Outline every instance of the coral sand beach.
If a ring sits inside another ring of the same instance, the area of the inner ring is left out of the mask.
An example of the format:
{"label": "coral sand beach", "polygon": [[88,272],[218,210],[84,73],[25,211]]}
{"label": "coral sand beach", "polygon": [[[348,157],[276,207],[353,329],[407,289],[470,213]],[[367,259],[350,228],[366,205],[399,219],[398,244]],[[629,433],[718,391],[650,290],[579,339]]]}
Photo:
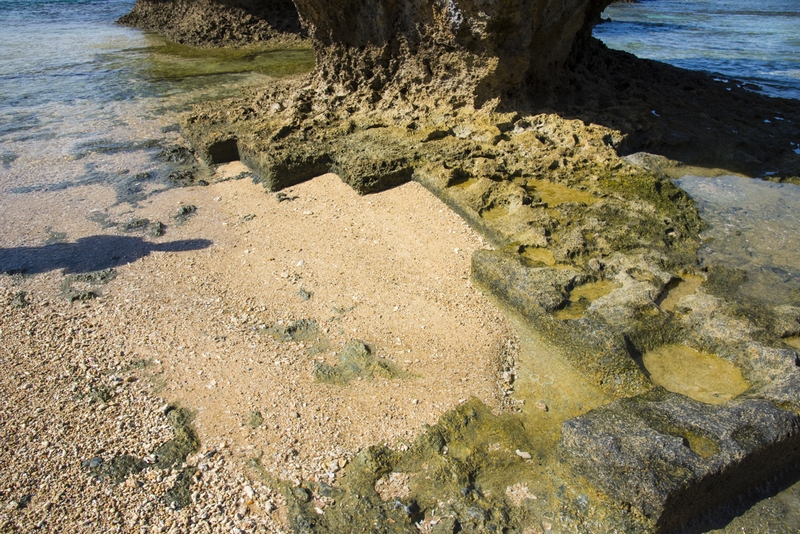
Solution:
{"label": "coral sand beach", "polygon": [[733,0],[687,4],[668,0],[611,4],[609,0],[413,1],[229,0],[0,1],[0,400],[0,532],[510,532],[797,532],[800,527],[800,227],[800,116],[796,36],[797,6],[776,0],[760,10]]}

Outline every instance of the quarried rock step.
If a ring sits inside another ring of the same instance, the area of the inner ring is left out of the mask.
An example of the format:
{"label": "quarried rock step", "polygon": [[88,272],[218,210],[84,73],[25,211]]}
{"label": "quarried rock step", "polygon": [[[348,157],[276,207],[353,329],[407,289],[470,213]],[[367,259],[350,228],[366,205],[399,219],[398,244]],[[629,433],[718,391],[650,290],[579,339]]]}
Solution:
{"label": "quarried rock step", "polygon": [[644,392],[651,384],[636,364],[625,337],[593,317],[585,317],[572,321],[563,321],[553,317],[552,312],[565,305],[571,288],[585,283],[590,277],[578,270],[563,268],[559,269],[528,267],[516,256],[500,251],[477,250],[472,256],[473,278],[479,285],[498,297],[527,318],[544,339],[561,348],[566,360],[606,393],[614,398]]}
{"label": "quarried rock step", "polygon": [[653,520],[659,532],[677,532],[698,516],[740,494],[745,494],[800,463],[800,416],[778,408],[768,401],[754,399],[733,401],[720,406],[705,404],[660,388],[656,388],[640,396],[619,400],[564,423],[559,449],[560,456],[578,473],[617,501],[628,503]]}

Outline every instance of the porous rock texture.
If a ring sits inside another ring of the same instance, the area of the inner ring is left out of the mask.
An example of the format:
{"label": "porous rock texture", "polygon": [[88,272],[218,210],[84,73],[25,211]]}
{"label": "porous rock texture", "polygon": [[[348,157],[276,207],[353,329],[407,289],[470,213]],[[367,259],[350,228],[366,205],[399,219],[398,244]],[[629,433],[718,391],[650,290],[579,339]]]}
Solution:
{"label": "porous rock texture", "polygon": [[321,83],[331,84],[325,90],[338,94],[366,87],[389,99],[408,97],[418,92],[430,92],[449,97],[453,104],[475,104],[477,108],[487,101],[497,98],[516,99],[523,89],[550,81],[568,58],[576,41],[584,41],[590,36],[592,23],[611,0],[508,0],[497,2],[466,0],[414,0],[403,2],[384,0],[327,2],[322,0],[297,0],[296,5],[313,41],[319,66],[317,73]]}
{"label": "porous rock texture", "polygon": [[[480,0],[340,1],[295,0],[314,47],[318,66],[308,77],[275,84],[225,103],[197,108],[183,126],[199,157],[212,166],[239,157],[272,192],[332,171],[361,194],[380,191],[413,179],[421,183],[488,238],[497,250],[477,252],[473,258],[473,280],[520,315],[577,370],[615,404],[564,423],[562,466],[549,465],[575,488],[588,480],[620,507],[635,510],[642,530],[674,531],[749,485],[794,466],[800,459],[796,416],[800,394],[799,355],[762,324],[783,311],[738,307],[713,283],[713,266],[697,266],[696,253],[703,224],[692,200],[670,180],[664,168],[693,164],[751,173],[774,172],[775,179],[798,180],[800,160],[789,141],[799,134],[800,114],[794,101],[766,98],[732,84],[609,50],[590,37],[591,25],[608,1]],[[649,391],[654,385],[640,360],[643,353],[668,344],[681,344],[718,355],[740,369],[751,388],[738,399],[713,410],[680,395]],[[700,428],[715,445],[704,460],[637,407],[669,405],[675,428]],[[670,458],[664,469],[680,473],[659,486],[659,470],[627,471],[636,490],[617,484],[619,463],[640,461],[635,444],[640,438],[654,448],[644,455],[657,463],[661,452]],[[352,475],[369,481],[352,489],[365,524],[384,517],[380,507],[358,499],[393,463],[378,454]],[[472,484],[453,492],[459,524],[497,520],[496,527],[529,524],[530,516],[500,519],[477,513],[469,506]],[[671,308],[661,305],[674,286],[689,274],[706,281]],[[580,304],[580,288],[602,282],[612,289],[588,303],[574,316],[557,313]],[[607,430],[625,446],[617,457],[593,449]],[[758,439],[736,448],[723,434],[757,429]],[[319,518],[301,510],[292,517],[298,531],[311,530]],[[611,507],[586,531],[607,530],[619,514]],[[406,525],[419,519],[413,507],[424,501],[419,492],[406,501]],[[456,479],[474,480],[477,467],[448,465]],[[444,457],[463,445],[463,436],[436,451]],[[580,506],[563,513],[564,526],[581,516]],[[340,520],[349,522],[354,509],[344,507]],[[714,424],[723,416],[732,422],[728,430]],[[735,294],[734,276],[722,288]],[[757,423],[753,411],[771,416]],[[491,467],[492,477],[510,467]],[[674,160],[635,153],[645,150]],[[475,455],[484,445],[464,448]],[[611,466],[593,460],[596,452]],[[665,450],[657,442],[667,432]]]}
{"label": "porous rock texture", "polygon": [[644,395],[619,401],[564,423],[560,451],[583,475],[606,491],[633,505],[655,519],[658,532],[679,532],[700,514],[732,497],[752,490],[782,468],[786,457],[797,458],[800,453],[800,418],[795,414],[777,408],[769,402],[754,400],[733,401],[723,406],[709,405],[657,388]]}
{"label": "porous rock texture", "polygon": [[118,23],[157,32],[178,43],[196,46],[223,46],[242,45],[268,42],[272,46],[288,46],[300,44],[304,39],[297,12],[291,0],[137,0],[132,11],[120,19]]}

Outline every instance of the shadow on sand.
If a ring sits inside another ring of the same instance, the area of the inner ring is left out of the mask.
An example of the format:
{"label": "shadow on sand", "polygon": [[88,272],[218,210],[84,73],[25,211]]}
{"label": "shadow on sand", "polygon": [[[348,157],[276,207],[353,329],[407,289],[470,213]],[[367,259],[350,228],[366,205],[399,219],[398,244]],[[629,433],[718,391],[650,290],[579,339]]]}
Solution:
{"label": "shadow on sand", "polygon": [[182,240],[163,243],[152,243],[140,237],[105,235],[97,235],[79,239],[73,243],[57,243],[34,247],[19,247],[0,249],[0,273],[13,274],[37,274],[59,269],[63,269],[64,274],[75,274],[93,272],[115,267],[130,263],[146,256],[155,251],[170,252],[179,252],[204,249],[213,243],[205,239]]}

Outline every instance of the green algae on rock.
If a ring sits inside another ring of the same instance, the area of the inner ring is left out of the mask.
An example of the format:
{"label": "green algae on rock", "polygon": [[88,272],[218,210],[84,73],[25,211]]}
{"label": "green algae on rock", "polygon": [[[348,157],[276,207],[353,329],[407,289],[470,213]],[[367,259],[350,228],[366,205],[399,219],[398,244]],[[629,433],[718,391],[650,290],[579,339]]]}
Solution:
{"label": "green algae on rock", "polygon": [[285,342],[302,342],[308,344],[307,353],[314,354],[325,352],[331,347],[331,343],[320,330],[315,320],[301,319],[285,324],[282,321],[269,327],[261,328],[260,332],[270,336],[278,341]]}
{"label": "green algae on rock", "polygon": [[346,385],[354,380],[363,378],[368,379],[379,377],[388,379],[405,377],[406,373],[397,368],[392,362],[381,359],[375,356],[372,349],[364,343],[358,340],[350,340],[337,355],[339,361],[334,365],[316,361],[313,372],[314,379],[319,382],[341,385]]}
{"label": "green algae on rock", "polygon": [[[495,415],[474,401],[448,412],[406,452],[377,446],[364,450],[336,488],[308,482],[288,492],[292,525],[298,531],[407,531],[424,517],[442,532],[519,529],[551,521],[567,530],[671,531],[681,529],[709,509],[798,463],[800,376],[798,354],[781,341],[797,335],[762,326],[785,311],[740,306],[732,302],[734,280],[696,264],[703,222],[692,199],[647,157],[622,159],[623,155],[644,150],[689,163],[751,171],[777,166],[782,177],[800,173],[800,158],[775,138],[797,133],[800,114],[783,102],[720,87],[708,78],[608,50],[590,38],[591,24],[608,1],[580,1],[571,6],[547,0],[521,0],[490,5],[469,0],[332,2],[296,0],[314,46],[317,68],[308,78],[276,83],[224,103],[197,107],[183,127],[200,158],[211,167],[237,156],[271,192],[332,171],[361,194],[378,192],[410,180],[417,180],[484,235],[497,250],[477,251],[473,257],[473,281],[517,315],[581,378],[578,382],[612,404],[590,403],[561,422],[560,461],[546,460],[556,441],[534,437],[539,427],[548,438],[557,434],[541,418],[550,411],[545,398],[536,419],[527,405],[521,416]],[[656,387],[643,356],[678,343],[718,357],[738,371],[748,387],[734,388],[726,402],[715,407]],[[780,109],[786,120],[768,131],[763,124],[731,116],[731,109],[746,109],[749,115]],[[324,375],[345,384],[344,365],[321,367]],[[317,496],[335,500],[320,513],[314,509]],[[524,498],[537,487],[554,500]],[[403,485],[396,494],[375,491],[392,483]],[[603,288],[581,300],[581,288]]]}
{"label": "green algae on rock", "polygon": [[[191,482],[193,468],[185,469],[180,469],[181,464],[185,461],[188,455],[196,451],[199,445],[196,433],[191,423],[194,416],[187,410],[170,405],[164,413],[173,430],[173,437],[158,447],[152,454],[154,460],[148,463],[141,459],[128,455],[119,455],[106,462],[98,457],[85,462],[85,466],[95,475],[109,479],[116,484],[124,482],[130,474],[135,474],[152,467],[163,470],[175,468],[181,471],[180,480],[176,481],[176,488],[189,483],[184,478]],[[186,490],[180,489],[166,505],[179,506],[185,505]]]}
{"label": "green algae on rock", "polygon": [[246,73],[257,73],[279,78],[309,73],[314,67],[314,59],[312,51],[307,46],[293,45],[289,48],[283,47],[276,49],[274,44],[251,44],[235,48],[200,48],[174,43],[166,43],[149,48],[150,55],[145,68],[146,75],[154,80],[178,80],[193,77]]}
{"label": "green algae on rock", "polygon": [[[371,447],[361,452],[347,468],[340,484],[334,487],[319,483],[308,483],[289,493],[290,520],[296,532],[408,532],[424,523],[431,532],[521,532],[543,516],[558,517],[562,507],[578,507],[581,497],[562,487],[560,491],[540,458],[527,452],[536,450],[529,438],[535,429],[527,429],[515,415],[496,416],[482,403],[472,400],[445,415],[403,452],[383,447]],[[634,514],[605,522],[615,524],[627,531],[641,530],[641,524]],[[396,494],[380,491],[386,480],[398,479],[403,486]],[[314,506],[320,496],[335,501],[321,514],[315,512]],[[586,523],[599,520],[584,505]],[[592,502],[603,497],[592,494]]]}

